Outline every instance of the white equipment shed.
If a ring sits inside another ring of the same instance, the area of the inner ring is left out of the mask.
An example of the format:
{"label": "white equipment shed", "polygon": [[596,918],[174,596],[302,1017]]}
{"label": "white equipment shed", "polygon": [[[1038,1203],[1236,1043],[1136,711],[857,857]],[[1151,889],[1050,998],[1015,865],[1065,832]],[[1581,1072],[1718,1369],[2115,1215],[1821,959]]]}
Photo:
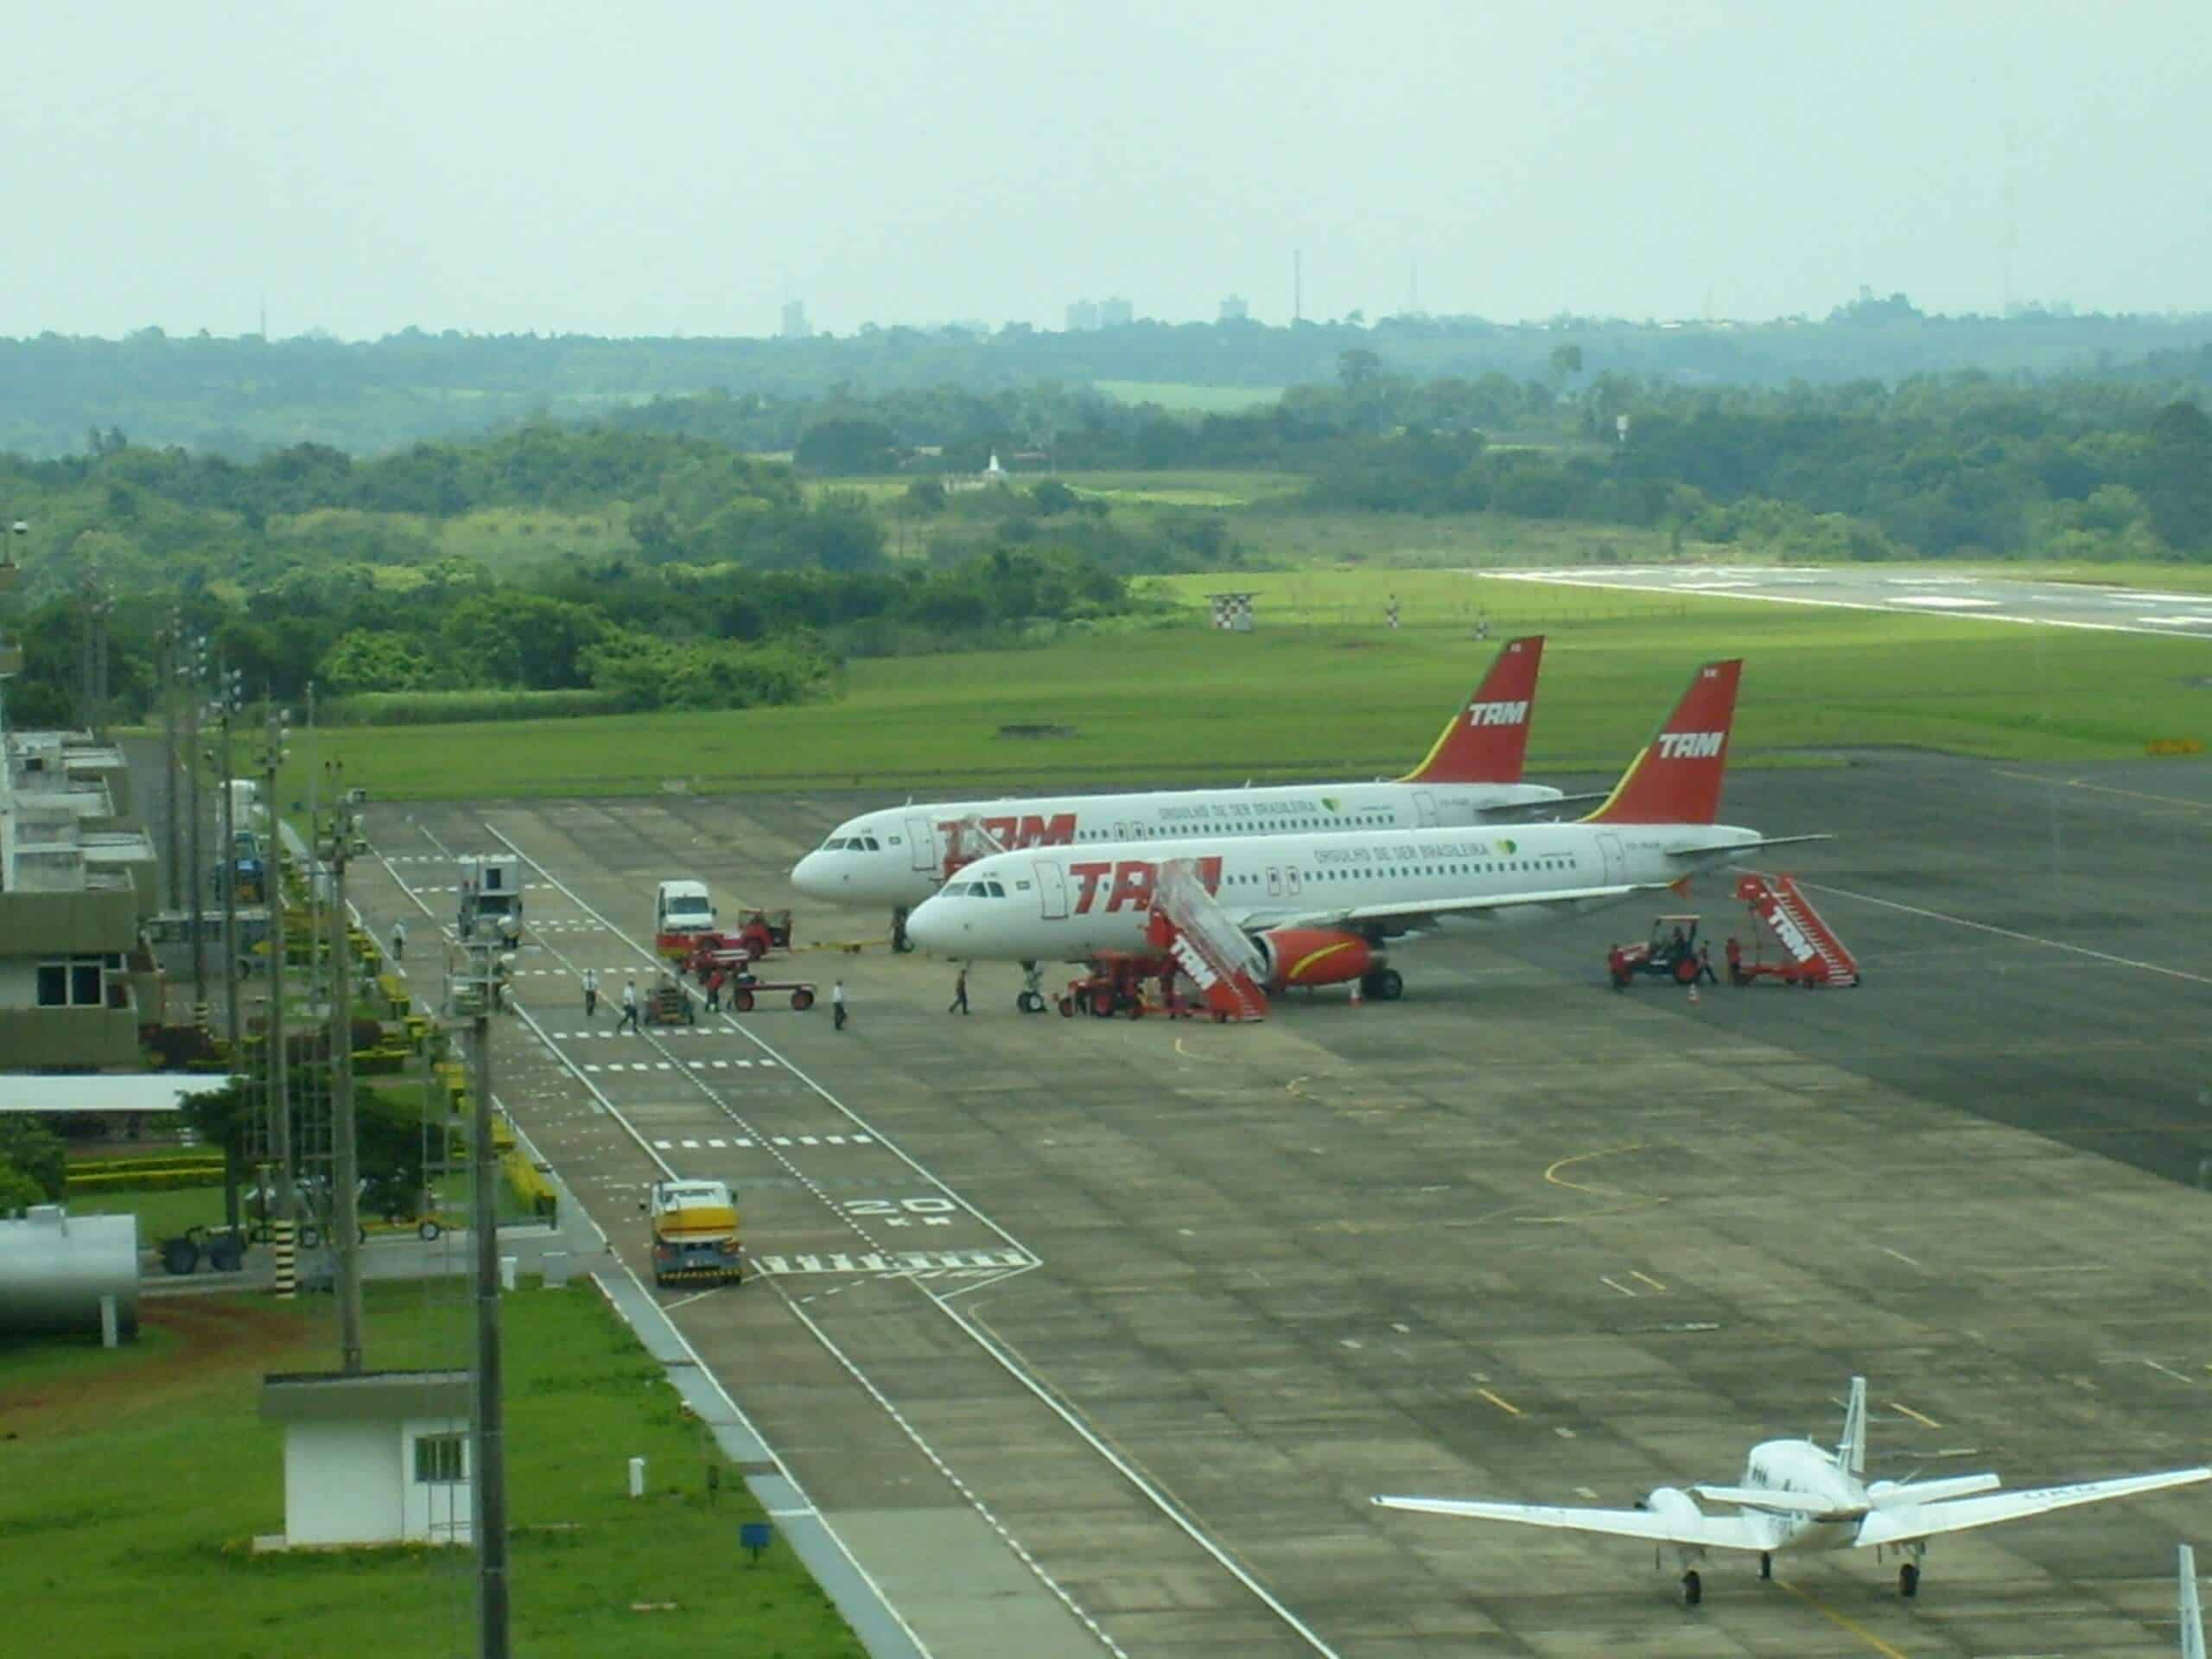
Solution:
{"label": "white equipment shed", "polygon": [[468,1445],[470,1376],[465,1370],[274,1374],[264,1377],[259,1415],[284,1426],[285,1529],[281,1537],[257,1539],[257,1549],[392,1544],[405,1541],[467,1544],[471,1535],[472,1497]]}

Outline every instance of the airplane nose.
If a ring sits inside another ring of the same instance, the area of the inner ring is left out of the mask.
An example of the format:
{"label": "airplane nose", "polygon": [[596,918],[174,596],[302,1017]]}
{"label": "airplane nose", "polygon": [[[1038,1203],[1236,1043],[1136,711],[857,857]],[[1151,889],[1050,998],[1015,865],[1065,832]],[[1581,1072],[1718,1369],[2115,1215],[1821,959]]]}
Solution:
{"label": "airplane nose", "polygon": [[835,882],[830,874],[829,861],[818,850],[804,856],[793,868],[791,878],[793,887],[804,896],[818,899],[827,899],[835,896]]}
{"label": "airplane nose", "polygon": [[916,946],[926,951],[943,951],[953,944],[960,930],[946,906],[932,898],[913,910],[907,919],[906,933]]}

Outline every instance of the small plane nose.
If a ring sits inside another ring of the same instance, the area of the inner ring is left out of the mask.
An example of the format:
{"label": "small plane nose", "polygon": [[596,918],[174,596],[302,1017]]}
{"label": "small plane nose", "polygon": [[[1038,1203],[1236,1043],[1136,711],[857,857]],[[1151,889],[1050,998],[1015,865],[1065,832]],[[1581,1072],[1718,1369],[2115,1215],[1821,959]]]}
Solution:
{"label": "small plane nose", "polygon": [[932,898],[914,909],[906,921],[906,935],[916,945],[925,951],[940,952],[952,948],[963,930],[953,912],[942,899]]}

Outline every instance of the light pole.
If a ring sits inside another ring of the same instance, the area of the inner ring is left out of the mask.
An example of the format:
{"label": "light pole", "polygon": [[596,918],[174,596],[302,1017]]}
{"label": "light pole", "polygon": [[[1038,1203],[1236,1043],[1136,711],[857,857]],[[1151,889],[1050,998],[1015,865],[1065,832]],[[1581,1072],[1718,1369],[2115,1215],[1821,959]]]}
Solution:
{"label": "light pole", "polygon": [[346,862],[352,834],[351,815],[345,798],[342,763],[326,763],[333,792],[328,842],[321,850],[330,872],[332,888],[330,912],[331,997],[330,1027],[333,1125],[332,1231],[334,1239],[342,1370],[350,1376],[363,1370],[362,1297],[359,1273],[358,1207],[358,1162],[351,1055],[350,984],[352,966],[345,886]]}
{"label": "light pole", "polygon": [[188,639],[185,668],[188,678],[184,698],[187,721],[184,748],[188,788],[188,866],[195,1027],[205,1034],[208,1020],[200,826],[199,737],[204,642],[196,636]]}
{"label": "light pole", "polygon": [[478,1603],[480,1659],[508,1659],[509,1631],[499,1247],[496,1233],[496,1154],[493,1148],[490,1033],[496,988],[496,956],[501,945],[495,930],[485,930],[465,945],[466,976],[458,982],[457,1008],[472,1014],[473,1060],[472,1210],[470,1226],[474,1251],[477,1351],[472,1422],[474,1461],[472,1484],[472,1533],[479,1562]]}
{"label": "light pole", "polygon": [[[222,857],[221,891],[223,911],[224,984],[226,990],[226,1065],[233,1074],[238,1069],[241,1038],[240,981],[237,899],[238,865],[232,738],[232,715],[242,704],[238,671],[224,671],[219,665],[218,678],[220,741],[219,772],[221,791]],[[234,1151],[226,1153],[225,1162],[225,1195],[226,1223],[235,1237],[239,1225],[238,1160]]]}
{"label": "light pole", "polygon": [[277,1299],[291,1300],[296,1290],[296,1266],[294,1248],[295,1204],[284,1015],[287,946],[277,783],[288,729],[272,694],[269,705],[264,750],[260,757],[270,831],[269,854],[265,862],[270,922],[270,986],[266,1047],[270,1147],[276,1187],[270,1230]]}

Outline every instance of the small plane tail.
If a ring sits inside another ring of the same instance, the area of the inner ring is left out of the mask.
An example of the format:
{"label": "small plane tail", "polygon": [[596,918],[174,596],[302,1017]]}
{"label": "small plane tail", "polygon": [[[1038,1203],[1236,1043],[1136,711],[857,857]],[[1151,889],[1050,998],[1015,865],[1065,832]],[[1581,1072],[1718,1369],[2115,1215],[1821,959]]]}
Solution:
{"label": "small plane tail", "polygon": [[1717,817],[1742,666],[1741,658],[1703,664],[1676,706],[1631,763],[1604,804],[1583,822],[1595,823],[1711,823]]}
{"label": "small plane tail", "polygon": [[2179,1546],[2179,1605],[2180,1649],[2183,1659],[2206,1659],[2204,1634],[2193,1548],[2186,1544]]}
{"label": "small plane tail", "polygon": [[1421,763],[1398,782],[1408,784],[1510,784],[1521,781],[1544,640],[1542,636],[1526,636],[1508,640],[1468,702],[1456,710]]}
{"label": "small plane tail", "polygon": [[1835,1455],[1838,1470],[1855,1477],[1864,1477],[1866,1461],[1866,1381],[1863,1376],[1853,1377],[1842,1431]]}

